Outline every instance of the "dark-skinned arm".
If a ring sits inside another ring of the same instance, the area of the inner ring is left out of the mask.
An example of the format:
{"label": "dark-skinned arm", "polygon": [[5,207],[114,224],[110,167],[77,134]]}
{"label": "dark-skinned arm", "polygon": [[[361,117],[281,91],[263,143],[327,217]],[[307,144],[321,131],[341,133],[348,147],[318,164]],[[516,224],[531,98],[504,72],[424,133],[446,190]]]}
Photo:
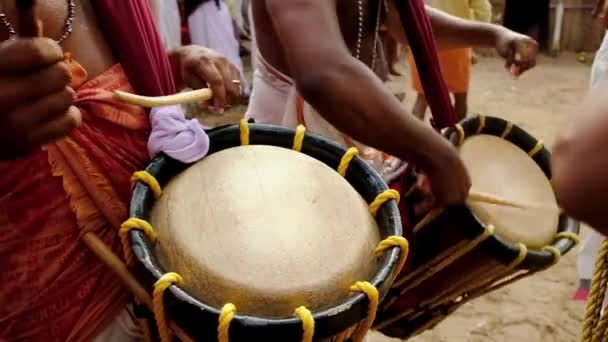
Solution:
{"label": "dark-skinned arm", "polygon": [[[481,22],[461,19],[428,6],[426,6],[426,11],[429,16],[437,44],[442,49],[461,48],[475,46],[484,47],[494,47],[501,32],[509,31],[501,26]],[[407,38],[402,26],[400,17],[393,1],[391,1],[389,7],[387,18],[387,26],[393,38],[403,44],[407,44]]]}
{"label": "dark-skinned arm", "polygon": [[461,204],[466,200],[470,186],[470,178],[454,147],[429,127],[406,111],[388,89],[372,71],[352,56],[343,39],[338,22],[335,2],[328,0],[266,0],[267,8],[285,54],[290,73],[294,79],[299,92],[323,117],[341,131],[361,142],[416,164],[427,174],[435,197],[440,205]]}
{"label": "dark-skinned arm", "polygon": [[409,114],[371,70],[352,56],[343,39],[338,22],[335,2],[328,0],[266,0],[267,7],[286,55],[288,66],[300,93],[316,110],[338,129],[364,143],[415,163],[423,167],[433,163],[433,153],[426,152],[445,148],[446,142],[434,131]]}
{"label": "dark-skinned arm", "polygon": [[561,207],[570,215],[590,225],[604,234],[608,234],[608,213],[606,209],[608,202],[608,154],[604,151],[608,143],[608,103],[605,99],[608,95],[608,84],[604,84],[591,91],[589,95],[573,115],[576,119],[567,124],[554,146],[552,163],[553,169],[553,184]]}

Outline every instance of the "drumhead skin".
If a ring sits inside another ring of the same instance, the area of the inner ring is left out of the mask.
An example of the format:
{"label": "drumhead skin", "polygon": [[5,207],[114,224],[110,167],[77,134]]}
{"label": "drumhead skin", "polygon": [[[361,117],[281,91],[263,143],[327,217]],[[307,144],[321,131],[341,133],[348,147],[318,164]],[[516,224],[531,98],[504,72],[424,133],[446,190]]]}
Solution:
{"label": "drumhead skin", "polygon": [[337,304],[349,296],[349,287],[357,281],[370,279],[378,266],[373,251],[380,241],[380,233],[377,223],[369,211],[369,205],[353,187],[334,170],[314,158],[292,150],[274,146],[255,145],[230,148],[211,155],[174,177],[163,190],[163,195],[153,208],[150,220],[159,236],[157,251],[164,268],[177,272],[184,278],[185,288],[200,300],[219,308],[227,302],[235,304],[240,313],[262,317],[288,317],[293,315],[294,308],[304,305],[311,310],[317,310]]}
{"label": "drumhead skin", "polygon": [[482,223],[494,226],[496,234],[509,241],[523,243],[529,248],[537,250],[552,243],[557,232],[559,220],[559,208],[551,184],[541,169],[528,154],[512,143],[499,137],[485,134],[481,134],[467,138],[459,148],[460,155],[471,176],[472,184],[471,191],[489,194],[521,204],[525,208],[519,208],[468,200],[467,204]]}
{"label": "drumhead skin", "polygon": [[[157,179],[164,191],[172,194],[170,181],[174,180],[180,196],[190,196],[195,201],[188,207],[175,207],[179,200],[162,195],[160,201],[167,201],[167,212],[178,225],[171,226],[172,231],[159,231],[160,236],[155,246],[141,230],[129,231],[133,252],[141,267],[141,277],[151,287],[164,274],[175,271],[160,252],[165,247],[165,235],[176,237],[173,253],[183,253],[182,246],[190,246],[189,253],[200,260],[210,259],[214,264],[205,262],[205,274],[215,277],[207,282],[220,280],[233,288],[203,295],[205,300],[193,293],[206,290],[203,285],[198,290],[185,273],[185,287],[171,286],[164,293],[166,314],[195,340],[216,341],[219,317],[222,306],[211,302],[227,300],[237,303],[237,312],[230,324],[230,341],[297,341],[302,339],[302,321],[294,315],[295,308],[308,300],[306,292],[295,298],[289,311],[285,302],[276,304],[282,309],[264,308],[266,315],[246,313],[241,310],[257,311],[261,300],[243,292],[250,289],[268,300],[268,285],[274,290],[289,294],[308,288],[324,292],[327,297],[339,297],[334,303],[311,303],[320,308],[311,310],[315,321],[315,340],[325,340],[361,322],[367,315],[368,298],[362,293],[349,293],[350,280],[362,276],[379,290],[380,297],[385,296],[398,273],[396,267],[400,253],[399,247],[390,248],[377,259],[370,259],[375,242],[393,236],[402,236],[399,208],[393,200],[381,206],[375,219],[377,230],[375,235],[368,224],[353,228],[353,220],[368,222],[367,205],[389,187],[363,159],[356,158],[350,163],[344,179],[321,170],[325,167],[336,171],[346,149],[315,134],[305,134],[299,160],[292,165],[293,157],[285,158],[281,165],[288,173],[258,175],[266,167],[252,162],[258,152],[266,150],[285,155],[293,153],[294,130],[269,125],[249,124],[249,147],[240,149],[240,129],[235,125],[217,128],[208,132],[211,141],[209,154],[204,161],[193,166],[199,183],[179,180],[179,175],[190,167],[163,155],[154,159],[145,170]],[[129,216],[150,221],[161,211],[151,214],[156,203],[152,190],[139,181],[134,188]],[[274,273],[288,269],[289,260],[278,260],[278,267],[269,264],[271,260],[286,256],[289,252],[297,256],[293,262],[309,274],[295,272],[293,284],[280,283],[277,279],[290,277]],[[334,223],[340,226],[325,230],[311,225],[318,219],[297,208],[306,201],[315,202],[325,217],[324,224]],[[340,186],[341,191],[327,190],[327,184],[321,183],[322,187],[306,186],[315,177],[326,177]],[[358,260],[374,264],[371,268],[365,266],[351,275],[344,265]],[[342,279],[342,284],[333,284],[334,290],[320,289],[318,285],[330,279]],[[269,279],[262,279],[246,266],[253,262],[264,263],[259,275]],[[205,165],[205,161],[216,159],[223,165],[223,172]],[[239,199],[229,192],[239,190],[250,194]],[[231,214],[237,207],[244,216],[242,222]],[[315,176],[296,178],[304,174],[302,164]],[[298,184],[294,192],[282,188],[289,179],[289,187]],[[284,149],[280,151],[257,145],[269,145]],[[340,298],[335,290],[339,286],[344,292]],[[242,173],[230,174],[239,170],[237,164],[245,168]],[[158,216],[156,225],[169,218]],[[222,217],[218,222],[199,222],[204,218],[211,221]],[[253,254],[260,255],[260,260],[249,260]],[[326,262],[332,269],[321,273]],[[174,211],[186,212],[187,216],[174,215]],[[259,284],[248,284],[254,277]],[[214,183],[211,177],[224,180]],[[281,186],[269,185],[272,180]],[[188,185],[193,189],[185,195]],[[305,197],[321,193],[320,197]],[[237,273],[244,273],[241,281]],[[226,245],[212,247],[213,243]],[[249,249],[235,251],[243,246]],[[196,271],[189,273],[201,277]]]}
{"label": "drumhead skin", "polygon": [[[535,216],[531,213],[521,212],[513,218],[520,221],[521,226],[514,228],[508,215],[498,212],[490,212],[479,204],[472,206],[469,202],[466,208],[450,208],[447,214],[459,216],[468,226],[475,223],[482,226],[488,223],[495,225],[495,234],[488,240],[495,257],[508,265],[519,255],[518,243],[530,243],[525,259],[519,265],[519,269],[536,269],[548,267],[554,263],[556,257],[547,250],[537,250],[542,241],[547,239],[550,232],[579,234],[580,223],[564,214],[560,209],[555,230],[549,227],[553,219],[552,212],[553,205],[557,206],[553,189],[546,188],[552,178],[551,169],[551,155],[541,142],[518,126],[498,117],[486,116],[471,116],[460,123],[460,131],[450,129],[443,133],[456,146],[464,145],[469,141],[470,152],[465,145],[465,158],[476,159],[478,165],[474,171],[480,173],[481,177],[472,178],[474,190],[491,192],[493,190],[504,192],[495,194],[507,197],[513,194],[523,201],[531,201],[538,200],[537,206],[544,207],[544,218],[527,218]],[[555,234],[545,246],[552,246],[564,255],[575,246],[575,242],[567,237],[556,238]],[[487,171],[491,164],[503,170]],[[501,174],[507,178],[491,179],[494,171],[496,176]],[[506,161],[501,153],[505,153],[514,160]],[[472,153],[484,154],[471,158]],[[537,173],[539,168],[544,177]],[[529,164],[530,160],[538,169]],[[505,140],[498,143],[496,139]],[[474,147],[481,151],[473,151]],[[516,152],[518,148],[523,154]],[[533,235],[538,240],[532,240]],[[479,137],[477,141],[471,139]],[[479,171],[485,167],[486,171]],[[516,162],[517,166],[510,165]],[[547,224],[542,226],[536,223]],[[504,171],[508,168],[509,172]]]}

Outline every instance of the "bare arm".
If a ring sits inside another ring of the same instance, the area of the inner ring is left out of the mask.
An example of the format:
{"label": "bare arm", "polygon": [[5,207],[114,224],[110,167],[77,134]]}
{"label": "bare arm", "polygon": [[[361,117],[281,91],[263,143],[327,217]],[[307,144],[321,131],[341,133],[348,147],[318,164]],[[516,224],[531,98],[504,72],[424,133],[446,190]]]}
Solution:
{"label": "bare arm", "polygon": [[438,134],[408,113],[383,84],[367,67],[352,56],[343,39],[338,22],[334,0],[266,0],[267,7],[286,55],[288,66],[300,93],[316,110],[338,129],[364,143],[420,165],[423,169],[437,163],[433,158],[441,159],[443,154],[451,147]]}
{"label": "bare arm", "polygon": [[605,99],[608,95],[608,84],[603,84],[592,91],[574,115],[575,119],[567,125],[558,140],[553,150],[553,183],[561,206],[568,214],[589,224],[604,234],[608,234],[608,218],[606,209],[608,204],[608,154],[606,150],[608,143],[608,103]]}
{"label": "bare arm", "polygon": [[[476,21],[466,20],[450,15],[428,6],[426,6],[426,10],[431,22],[438,46],[442,49],[458,48],[465,47],[478,46],[495,47],[500,31],[507,30],[500,26]],[[389,7],[387,18],[387,26],[393,38],[402,43],[407,45],[407,39],[395,4],[391,1]]]}

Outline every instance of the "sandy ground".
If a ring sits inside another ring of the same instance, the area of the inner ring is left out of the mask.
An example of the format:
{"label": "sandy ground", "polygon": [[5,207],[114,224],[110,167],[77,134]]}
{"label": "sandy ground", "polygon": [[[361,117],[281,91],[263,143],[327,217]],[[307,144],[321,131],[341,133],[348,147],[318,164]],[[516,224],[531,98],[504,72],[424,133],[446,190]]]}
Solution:
{"label": "sandy ground", "polygon": [[[584,304],[573,302],[570,298],[576,286],[576,253],[572,252],[551,269],[497,292],[490,294],[464,306],[434,329],[410,340],[414,342],[541,342],[573,342],[578,340]],[[589,66],[577,62],[574,54],[564,54],[555,59],[542,58],[537,68],[515,81],[504,71],[500,59],[483,57],[474,68],[474,75],[470,95],[469,108],[471,112],[499,116],[510,120],[544,141],[550,147],[559,131],[576,113],[576,106],[585,94],[588,82]],[[392,89],[408,92],[404,103],[409,107],[414,99],[407,77],[398,77],[390,83]],[[234,121],[242,114],[244,108],[238,107],[227,117],[207,117],[204,121],[209,124]],[[372,332],[368,342],[388,342],[393,340]],[[402,65],[402,72],[407,73],[406,67]]]}

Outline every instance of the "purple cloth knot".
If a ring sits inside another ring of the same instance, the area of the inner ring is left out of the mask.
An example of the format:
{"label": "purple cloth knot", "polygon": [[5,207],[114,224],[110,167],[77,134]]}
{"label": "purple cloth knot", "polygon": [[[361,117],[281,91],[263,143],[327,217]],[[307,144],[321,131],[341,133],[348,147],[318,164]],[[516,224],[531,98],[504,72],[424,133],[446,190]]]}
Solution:
{"label": "purple cloth knot", "polygon": [[152,158],[162,152],[166,154],[170,157],[183,163],[193,163],[203,158],[208,153],[209,149],[210,140],[203,127],[196,119],[186,119],[182,106],[176,105],[170,106],[154,108],[150,111],[151,133],[148,142],[148,147],[149,153]]}

